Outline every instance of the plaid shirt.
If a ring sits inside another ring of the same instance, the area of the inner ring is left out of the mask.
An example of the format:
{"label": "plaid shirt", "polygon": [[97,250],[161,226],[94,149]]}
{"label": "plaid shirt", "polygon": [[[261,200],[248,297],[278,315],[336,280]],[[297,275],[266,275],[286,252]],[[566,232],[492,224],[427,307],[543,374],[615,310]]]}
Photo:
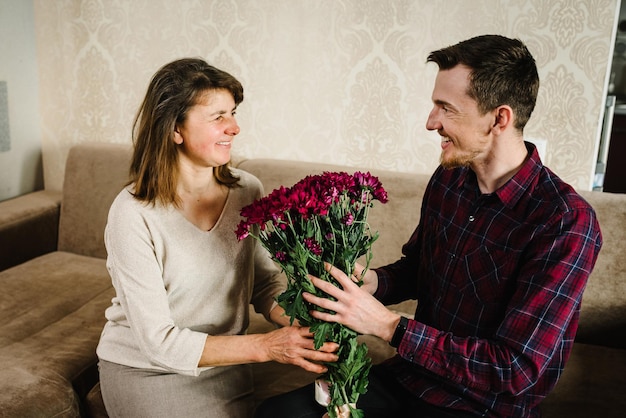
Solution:
{"label": "plaid shirt", "polygon": [[431,179],[424,196],[420,223],[408,242],[403,247],[403,257],[393,264],[378,269],[379,287],[375,296],[387,305],[414,297],[419,301],[415,316],[398,348],[398,355],[386,363],[404,386],[417,396],[434,405],[473,412],[480,416],[539,417],[537,405],[556,384],[572,348],[577,327],[583,291],[602,244],[601,234],[594,211],[586,201],[542,164],[534,146],[526,143],[530,156],[516,175],[495,193],[480,194],[475,174],[468,168],[448,170],[438,168]]}

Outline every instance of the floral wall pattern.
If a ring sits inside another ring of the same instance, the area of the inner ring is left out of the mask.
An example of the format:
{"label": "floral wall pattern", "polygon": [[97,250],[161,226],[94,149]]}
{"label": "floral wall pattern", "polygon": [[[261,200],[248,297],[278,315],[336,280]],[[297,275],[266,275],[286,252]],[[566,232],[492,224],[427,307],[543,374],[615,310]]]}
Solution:
{"label": "floral wall pattern", "polygon": [[243,158],[262,157],[343,164],[363,169],[380,168],[404,172],[429,173],[436,167],[440,150],[438,135],[425,130],[436,66],[424,62],[429,52],[475,35],[494,32],[524,40],[536,58],[542,82],[537,107],[526,130],[526,136],[547,141],[545,164],[580,190],[591,187],[615,17],[619,0],[375,0],[184,0],[176,2],[165,0],[34,0],[38,53],[45,188],[61,189],[66,155],[72,145],[86,141],[129,143],[132,121],[151,75],[164,63],[183,56],[199,56],[236,76],[244,84],[246,98],[237,112],[242,132],[237,138],[234,153]]}

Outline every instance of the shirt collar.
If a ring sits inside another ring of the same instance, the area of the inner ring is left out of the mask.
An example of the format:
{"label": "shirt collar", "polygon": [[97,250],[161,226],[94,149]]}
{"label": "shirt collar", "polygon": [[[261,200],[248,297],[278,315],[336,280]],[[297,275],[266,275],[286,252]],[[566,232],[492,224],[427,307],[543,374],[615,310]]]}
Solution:
{"label": "shirt collar", "polygon": [[[497,196],[504,205],[510,208],[514,207],[536,178],[543,166],[535,145],[525,141],[525,145],[528,151],[528,156],[518,172],[508,181],[501,187],[492,194]],[[466,175],[460,177],[459,185],[469,190],[478,190],[476,175],[471,169],[466,168]]]}

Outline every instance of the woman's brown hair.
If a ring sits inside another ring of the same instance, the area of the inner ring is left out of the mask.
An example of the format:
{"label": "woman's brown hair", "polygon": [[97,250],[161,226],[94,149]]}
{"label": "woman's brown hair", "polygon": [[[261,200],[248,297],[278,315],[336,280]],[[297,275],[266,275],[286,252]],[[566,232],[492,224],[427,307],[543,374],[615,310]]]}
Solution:
{"label": "woman's brown hair", "polygon": [[[183,58],[165,65],[156,72],[150,82],[144,99],[135,118],[133,126],[133,142],[134,148],[130,169],[130,184],[134,183],[134,196],[139,200],[153,204],[157,202],[178,205],[179,200],[175,191],[178,178],[177,147],[174,141],[175,128],[185,122],[188,110],[207,92],[222,89],[231,93],[237,106],[243,101],[243,88],[240,82],[229,74],[210,65],[200,58]],[[230,171],[230,163],[212,169],[218,183],[230,187],[237,187],[239,179]]]}

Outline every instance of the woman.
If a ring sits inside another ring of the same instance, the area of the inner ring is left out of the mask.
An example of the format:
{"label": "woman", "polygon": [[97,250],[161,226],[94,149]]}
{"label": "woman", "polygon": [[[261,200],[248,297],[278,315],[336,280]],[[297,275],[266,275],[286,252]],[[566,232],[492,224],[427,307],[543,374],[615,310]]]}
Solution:
{"label": "woman", "polygon": [[284,288],[283,280],[268,254],[252,239],[238,242],[234,232],[240,220],[239,210],[264,194],[259,180],[245,172],[229,167],[231,145],[239,130],[234,111],[243,99],[243,88],[235,78],[199,59],[180,59],[165,65],[153,77],[134,123],[130,183],[117,197],[111,206],[105,233],[105,242],[108,253],[107,266],[117,295],[106,312],[107,320],[97,350],[103,399],[110,417],[245,417],[251,415],[252,377],[249,363],[271,361],[294,364],[318,374],[326,370],[319,362],[334,361],[336,346],[328,343],[316,352],[309,329],[286,326],[265,334],[246,335],[249,303],[277,325],[288,325],[289,320],[273,300]]}

